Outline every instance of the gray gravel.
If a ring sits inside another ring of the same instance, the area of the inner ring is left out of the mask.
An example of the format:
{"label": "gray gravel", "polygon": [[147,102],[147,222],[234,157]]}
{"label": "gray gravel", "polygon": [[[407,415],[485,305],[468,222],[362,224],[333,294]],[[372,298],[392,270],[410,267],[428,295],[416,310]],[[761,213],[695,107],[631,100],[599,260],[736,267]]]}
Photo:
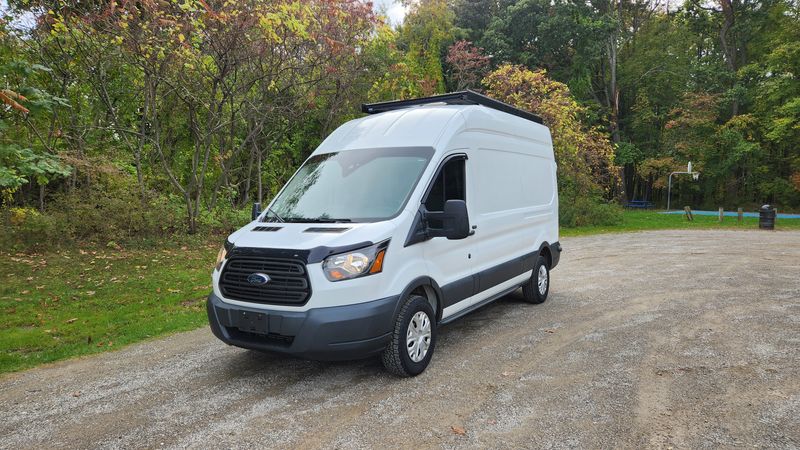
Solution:
{"label": "gray gravel", "polygon": [[419,378],[399,379],[386,374],[376,359],[346,363],[318,363],[260,354],[223,345],[205,328],[141,344],[98,356],[63,362],[0,378],[0,448],[196,447],[372,448],[376,447],[585,448],[632,447],[766,447],[799,448],[800,434],[800,233],[743,231],[664,231],[562,239],[564,252],[561,264],[554,270],[550,298],[544,305],[526,305],[515,293],[442,329],[432,365]]}

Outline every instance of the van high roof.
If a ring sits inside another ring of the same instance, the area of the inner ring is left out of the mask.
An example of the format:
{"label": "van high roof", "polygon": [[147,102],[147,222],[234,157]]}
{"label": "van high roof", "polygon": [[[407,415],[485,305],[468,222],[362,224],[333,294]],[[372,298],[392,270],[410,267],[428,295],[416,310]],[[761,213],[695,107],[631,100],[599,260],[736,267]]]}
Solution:
{"label": "van high roof", "polygon": [[416,99],[367,104],[362,105],[362,111],[367,112],[367,116],[349,121],[338,128],[321,143],[314,153],[319,154],[353,149],[395,147],[437,147],[442,143],[448,143],[451,136],[466,130],[480,130],[513,136],[542,143],[550,143],[550,133],[538,116],[471,91],[453,93]]}

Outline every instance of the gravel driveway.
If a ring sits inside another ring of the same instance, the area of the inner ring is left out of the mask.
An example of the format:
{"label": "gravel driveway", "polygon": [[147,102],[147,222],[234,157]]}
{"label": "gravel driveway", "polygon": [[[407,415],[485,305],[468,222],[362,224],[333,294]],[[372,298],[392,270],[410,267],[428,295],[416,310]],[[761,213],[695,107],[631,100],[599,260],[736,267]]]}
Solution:
{"label": "gravel driveway", "polygon": [[745,231],[663,231],[563,239],[564,254],[553,276],[549,302],[536,306],[523,304],[515,293],[442,329],[432,364],[419,378],[399,379],[386,374],[377,359],[345,363],[318,363],[260,354],[223,345],[205,328],[103,354],[0,377],[0,448],[98,447],[283,447],[287,448],[464,447],[498,448],[719,447],[747,446],[793,448],[800,446],[800,233]]}

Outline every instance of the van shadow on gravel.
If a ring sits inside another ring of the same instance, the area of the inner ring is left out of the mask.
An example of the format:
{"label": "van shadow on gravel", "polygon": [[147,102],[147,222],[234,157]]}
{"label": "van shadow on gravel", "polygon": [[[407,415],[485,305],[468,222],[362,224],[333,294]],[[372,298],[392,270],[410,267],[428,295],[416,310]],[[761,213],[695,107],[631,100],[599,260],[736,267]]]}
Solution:
{"label": "van shadow on gravel", "polygon": [[[214,370],[219,381],[230,380],[252,377],[263,383],[262,375],[267,372],[281,374],[286,382],[301,381],[310,375],[330,371],[338,373],[352,371],[351,375],[360,377],[369,376],[384,380],[389,379],[401,379],[386,374],[379,356],[372,356],[364,359],[344,361],[313,361],[276,353],[230,348],[234,351],[217,361]],[[519,292],[513,292],[451,323],[440,327],[435,352],[440,355],[445,354],[461,344],[461,337],[466,337],[482,329],[485,324],[494,322],[518,308],[532,306],[525,303]]]}

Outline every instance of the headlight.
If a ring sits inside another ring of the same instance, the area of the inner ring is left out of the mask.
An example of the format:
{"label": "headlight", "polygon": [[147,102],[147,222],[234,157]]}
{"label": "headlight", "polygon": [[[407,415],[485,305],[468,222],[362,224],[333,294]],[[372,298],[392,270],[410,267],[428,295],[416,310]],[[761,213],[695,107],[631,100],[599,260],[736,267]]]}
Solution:
{"label": "headlight", "polygon": [[223,263],[227,256],[228,251],[233,248],[233,244],[229,241],[226,240],[224,246],[219,250],[216,261],[215,268],[218,271],[221,267]]}
{"label": "headlight", "polygon": [[384,256],[389,242],[388,240],[372,246],[345,253],[330,256],[323,261],[322,268],[329,281],[339,281],[382,272]]}

